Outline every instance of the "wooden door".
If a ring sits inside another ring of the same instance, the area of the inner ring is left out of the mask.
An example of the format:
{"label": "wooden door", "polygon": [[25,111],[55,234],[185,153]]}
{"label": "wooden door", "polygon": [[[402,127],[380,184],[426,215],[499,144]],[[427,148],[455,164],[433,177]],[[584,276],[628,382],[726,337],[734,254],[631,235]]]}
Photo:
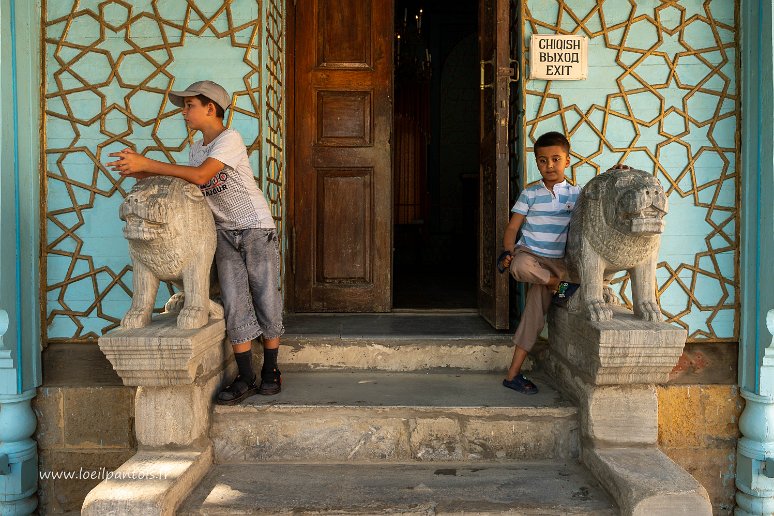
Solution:
{"label": "wooden door", "polygon": [[503,329],[508,327],[508,274],[498,274],[494,262],[502,249],[502,236],[509,217],[508,169],[509,165],[508,133],[509,87],[511,77],[509,39],[510,17],[509,0],[479,0],[479,55],[481,62],[480,125],[480,164],[479,277],[478,300],[480,314],[496,328]]}
{"label": "wooden door", "polygon": [[295,148],[293,244],[294,310],[301,311],[381,312],[391,310],[392,190],[391,185],[392,77],[393,4],[391,0],[304,0],[296,3],[295,48],[295,132],[292,144]]}

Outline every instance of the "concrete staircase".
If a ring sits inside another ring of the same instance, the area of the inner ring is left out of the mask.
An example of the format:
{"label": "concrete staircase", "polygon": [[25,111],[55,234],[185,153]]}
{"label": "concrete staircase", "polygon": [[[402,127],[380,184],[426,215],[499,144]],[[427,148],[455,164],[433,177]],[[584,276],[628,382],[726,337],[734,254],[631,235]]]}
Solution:
{"label": "concrete staircase", "polygon": [[618,514],[617,506],[579,462],[578,411],[538,371],[531,375],[542,390],[536,396],[524,396],[501,387],[502,372],[512,353],[509,334],[494,332],[475,315],[455,314],[432,316],[396,314],[381,316],[295,316],[289,319],[281,353],[284,389],[277,397],[254,397],[238,407],[214,407],[209,436],[213,445],[215,465],[179,509],[180,514],[372,514],[379,513],[424,514],[470,513],[483,514]]}

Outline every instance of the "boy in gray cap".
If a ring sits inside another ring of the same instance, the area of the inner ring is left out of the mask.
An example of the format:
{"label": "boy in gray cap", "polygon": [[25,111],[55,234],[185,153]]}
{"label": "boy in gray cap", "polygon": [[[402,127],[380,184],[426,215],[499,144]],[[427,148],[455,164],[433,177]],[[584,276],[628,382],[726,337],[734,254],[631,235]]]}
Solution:
{"label": "boy in gray cap", "polygon": [[[107,164],[123,176],[140,179],[154,175],[163,175],[181,178],[199,186],[213,212],[217,230],[217,247],[215,257],[224,305],[228,334],[239,370],[238,376],[219,394],[216,403],[233,405],[256,393],[267,395],[278,394],[281,389],[281,374],[276,365],[280,338],[284,330],[282,322],[282,301],[278,287],[279,265],[278,239],[272,215],[262,192],[256,185],[243,140],[237,131],[225,127],[223,123],[224,112],[231,105],[231,98],[224,88],[210,80],[192,83],[185,91],[171,91],[168,96],[173,104],[183,108],[182,114],[190,129],[201,131],[203,138],[190,146],[188,166],[160,162],[146,157],[128,148],[109,155],[120,159]],[[264,360],[259,385],[252,367],[251,341],[260,336],[263,342]]]}

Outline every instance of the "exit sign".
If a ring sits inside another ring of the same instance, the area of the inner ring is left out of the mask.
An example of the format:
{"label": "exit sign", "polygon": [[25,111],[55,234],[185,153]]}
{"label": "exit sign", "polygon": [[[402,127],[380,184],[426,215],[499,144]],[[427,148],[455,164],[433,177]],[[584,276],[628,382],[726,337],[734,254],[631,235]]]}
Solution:
{"label": "exit sign", "polygon": [[556,35],[532,34],[530,41],[530,79],[559,80],[581,80],[587,78],[588,70],[587,56],[588,52],[588,38],[584,36],[570,35]]}

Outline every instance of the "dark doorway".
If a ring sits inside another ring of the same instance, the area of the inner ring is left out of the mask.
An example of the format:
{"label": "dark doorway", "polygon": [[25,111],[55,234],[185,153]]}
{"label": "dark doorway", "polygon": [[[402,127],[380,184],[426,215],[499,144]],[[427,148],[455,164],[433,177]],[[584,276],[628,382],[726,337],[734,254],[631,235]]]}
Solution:
{"label": "dark doorway", "polygon": [[479,80],[477,26],[478,0],[395,0],[395,96],[393,144],[394,242],[393,307],[399,309],[475,309],[477,305],[478,216],[479,194]]}

